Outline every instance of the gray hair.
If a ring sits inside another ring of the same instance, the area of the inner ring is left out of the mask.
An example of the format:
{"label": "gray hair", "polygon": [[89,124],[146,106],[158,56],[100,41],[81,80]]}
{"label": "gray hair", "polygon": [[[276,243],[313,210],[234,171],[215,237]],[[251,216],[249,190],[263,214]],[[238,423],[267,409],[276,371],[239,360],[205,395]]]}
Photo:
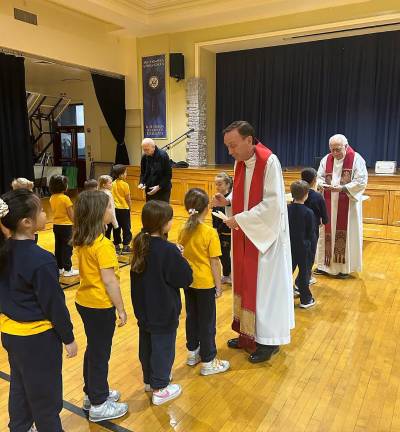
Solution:
{"label": "gray hair", "polygon": [[329,140],[329,147],[333,142],[342,144],[344,147],[348,145],[348,141],[346,137],[342,134],[336,134],[332,136],[331,136]]}
{"label": "gray hair", "polygon": [[153,139],[149,138],[144,138],[141,145],[143,146],[144,145],[149,144],[153,146],[154,148],[156,144],[155,143]]}

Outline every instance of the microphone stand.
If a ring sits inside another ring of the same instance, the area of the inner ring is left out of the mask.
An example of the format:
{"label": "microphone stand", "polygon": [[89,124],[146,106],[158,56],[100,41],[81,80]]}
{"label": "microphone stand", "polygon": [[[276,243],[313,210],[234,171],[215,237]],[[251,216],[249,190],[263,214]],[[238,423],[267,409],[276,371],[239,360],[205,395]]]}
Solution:
{"label": "microphone stand", "polygon": [[177,138],[161,148],[163,150],[169,150],[180,142],[183,138],[188,137],[190,133],[194,132],[194,129],[192,128]]}

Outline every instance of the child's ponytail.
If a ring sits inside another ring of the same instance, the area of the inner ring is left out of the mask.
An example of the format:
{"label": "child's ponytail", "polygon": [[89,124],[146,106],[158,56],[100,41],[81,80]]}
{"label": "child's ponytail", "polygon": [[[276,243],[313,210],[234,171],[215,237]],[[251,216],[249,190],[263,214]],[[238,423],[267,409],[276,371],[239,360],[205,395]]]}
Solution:
{"label": "child's ponytail", "polygon": [[2,226],[0,228],[0,272],[4,271],[7,265],[8,259],[8,236],[4,228],[6,228],[11,234],[16,231],[20,221],[25,218],[35,218],[38,211],[41,207],[41,203],[40,200],[33,192],[26,189],[18,189],[13,191],[9,191],[0,198],[0,222]]}
{"label": "child's ponytail", "polygon": [[204,211],[208,207],[209,199],[207,193],[203,190],[199,188],[192,188],[187,192],[185,196],[184,203],[185,207],[189,214],[189,217],[184,226],[179,239],[179,242],[184,245],[188,237],[197,227],[200,223],[200,217]]}
{"label": "child's ponytail", "polygon": [[145,259],[149,252],[150,248],[150,234],[143,229],[140,233],[136,235],[133,241],[133,253],[131,267],[131,271],[137,273],[141,273],[145,270],[146,264]]}
{"label": "child's ponytail", "polygon": [[137,273],[141,273],[145,271],[146,267],[146,258],[150,251],[151,235],[155,234],[160,236],[165,239],[165,235],[163,231],[164,226],[173,218],[173,211],[171,206],[165,202],[155,200],[151,200],[144,205],[141,216],[143,228],[140,233],[136,235],[132,243],[133,254],[131,264],[131,271]]}
{"label": "child's ponytail", "polygon": [[[5,233],[3,230],[3,226],[1,226],[0,229],[0,272],[2,272],[6,265],[7,261],[8,251],[8,247],[7,238]],[[5,217],[9,212],[8,205],[0,198],[0,222],[3,217]]]}

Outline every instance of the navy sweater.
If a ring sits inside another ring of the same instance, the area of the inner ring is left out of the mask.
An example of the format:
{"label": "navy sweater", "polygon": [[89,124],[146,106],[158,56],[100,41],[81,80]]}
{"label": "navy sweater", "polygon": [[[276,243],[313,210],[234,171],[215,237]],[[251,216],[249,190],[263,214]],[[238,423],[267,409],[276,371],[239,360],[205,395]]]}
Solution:
{"label": "navy sweater", "polygon": [[318,238],[319,230],[319,225],[323,224],[327,224],[329,220],[328,218],[326,205],[324,197],[318,192],[310,188],[308,197],[304,204],[313,211],[314,215],[315,223],[315,230]]}
{"label": "navy sweater", "polygon": [[186,288],[193,282],[192,270],[188,263],[181,253],[175,245],[159,237],[151,237],[150,250],[146,260],[146,267],[143,273],[139,273],[131,272],[131,294],[134,311],[136,317],[140,328],[146,331],[154,333],[169,333],[175,331],[178,327],[181,308],[180,288]]}
{"label": "navy sweater", "polygon": [[288,212],[291,247],[292,251],[302,251],[306,252],[311,250],[311,243],[313,240],[315,235],[314,224],[314,214],[310,209],[303,204],[292,203],[288,205]]}
{"label": "navy sweater", "polygon": [[9,251],[7,267],[0,275],[0,311],[11,319],[16,321],[27,322],[49,320],[65,345],[72,343],[74,338],[69,312],[66,306],[64,293],[60,287],[58,266],[54,257],[51,253],[39,247],[34,240],[17,240],[9,239],[8,244]]}

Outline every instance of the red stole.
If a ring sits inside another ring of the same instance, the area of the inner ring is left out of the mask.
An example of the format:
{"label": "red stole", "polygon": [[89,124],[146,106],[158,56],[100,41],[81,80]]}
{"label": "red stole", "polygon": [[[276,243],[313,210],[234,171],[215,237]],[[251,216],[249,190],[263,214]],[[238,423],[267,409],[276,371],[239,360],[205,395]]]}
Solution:
{"label": "red stole", "polygon": [[[239,333],[239,346],[243,348],[248,348],[254,350],[256,346],[255,341],[256,303],[258,265],[259,251],[254,245],[245,235],[243,231],[239,230],[233,230],[233,268],[234,308],[232,329]],[[256,162],[251,182],[249,195],[248,206],[249,210],[261,202],[263,198],[264,178],[265,169],[268,159],[272,153],[269,149],[259,142],[255,147]],[[240,161],[236,165],[234,179],[232,208],[233,216],[244,211],[245,178],[246,168],[244,161]]]}
{"label": "red stole", "polygon": [[[337,263],[345,263],[345,256],[347,233],[348,220],[349,202],[349,196],[344,192],[339,192],[338,209],[337,214],[335,240],[333,253],[334,257],[333,261]],[[331,214],[331,196],[332,192],[329,190],[324,190],[324,196],[330,221],[325,226],[325,265],[329,266],[331,262],[332,254]],[[354,150],[348,145],[343,163],[340,185],[345,185],[351,181],[352,175],[353,165],[355,154]],[[331,153],[327,159],[325,173],[325,181],[327,184],[331,184],[332,178],[334,159]]]}

